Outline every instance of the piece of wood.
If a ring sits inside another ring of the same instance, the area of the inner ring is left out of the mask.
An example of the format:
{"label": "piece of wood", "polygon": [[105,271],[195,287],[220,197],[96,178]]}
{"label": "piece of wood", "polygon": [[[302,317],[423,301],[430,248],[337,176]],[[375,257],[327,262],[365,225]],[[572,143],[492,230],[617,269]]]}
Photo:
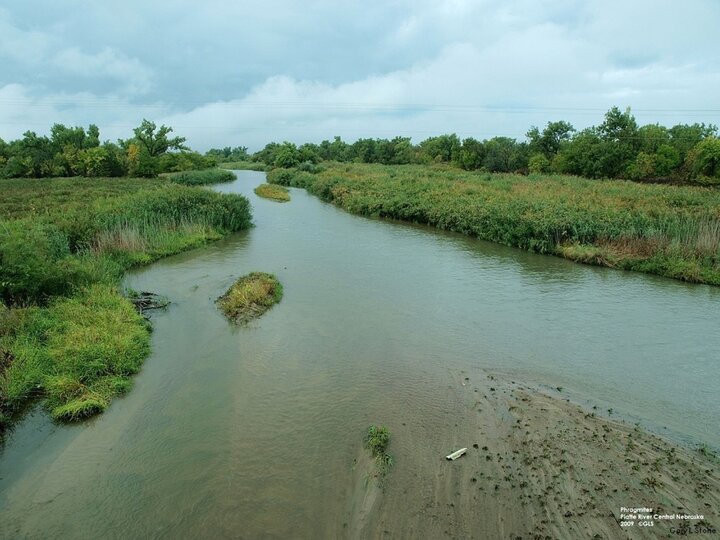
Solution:
{"label": "piece of wood", "polygon": [[447,461],[448,460],[455,460],[465,454],[467,450],[467,448],[462,448],[446,456]]}

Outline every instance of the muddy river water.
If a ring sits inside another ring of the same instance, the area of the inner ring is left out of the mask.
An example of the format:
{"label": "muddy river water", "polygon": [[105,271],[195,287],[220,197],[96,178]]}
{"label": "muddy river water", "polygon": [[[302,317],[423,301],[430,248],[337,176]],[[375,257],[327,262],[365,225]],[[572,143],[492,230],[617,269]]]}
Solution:
{"label": "muddy river water", "polygon": [[[244,193],[254,205],[254,228],[198,250],[171,257],[127,275],[126,286],[161,293],[173,300],[170,308],[154,315],[153,350],[127,397],[116,400],[104,415],[79,425],[54,426],[39,409],[17,426],[0,451],[0,538],[315,538],[341,528],[344,488],[368,424],[379,423],[400,434],[402,424],[437,419],[448,402],[439,398],[462,374],[478,368],[546,388],[559,395],[646,426],[666,436],[692,444],[720,444],[720,288],[690,285],[662,278],[584,266],[418,226],[352,216],[295,188],[290,203],[282,204],[257,198],[251,190],[265,179],[263,173],[241,171],[236,182],[217,187],[219,191]],[[283,301],[246,328],[235,328],[219,314],[213,302],[238,277],[254,270],[276,273],[285,289]],[[398,435],[392,440],[397,469],[410,443]]]}

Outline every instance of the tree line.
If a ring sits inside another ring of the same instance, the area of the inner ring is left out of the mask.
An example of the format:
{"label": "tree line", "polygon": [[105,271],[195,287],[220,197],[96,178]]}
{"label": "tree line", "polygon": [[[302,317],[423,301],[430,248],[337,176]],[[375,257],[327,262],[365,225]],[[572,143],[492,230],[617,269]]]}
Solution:
{"label": "tree line", "polygon": [[171,137],[173,129],[164,125],[158,126],[153,122],[145,120],[133,131],[133,136],[125,140],[120,139],[115,143],[109,141],[101,142],[99,128],[92,124],[86,129],[82,127],[68,127],[62,124],[53,124],[49,136],[41,136],[32,131],[25,132],[22,138],[8,142],[0,139],[0,177],[14,178],[67,177],[75,176],[98,177],[113,177],[128,176],[153,177],[160,173],[212,167],[217,163],[214,158],[190,151],[185,145],[185,137]]}
{"label": "tree line", "polygon": [[642,181],[666,181],[720,184],[720,143],[717,126],[700,123],[675,125],[669,128],[658,124],[639,125],[629,109],[622,111],[616,106],[605,114],[602,124],[578,131],[567,121],[549,122],[543,129],[533,126],[527,132],[525,142],[508,137],[495,137],[482,141],[469,137],[461,140],[455,133],[427,138],[415,146],[407,136],[384,139],[362,138],[350,144],[338,137],[315,144],[271,143],[255,154],[249,155],[246,147],[214,149],[205,154],[223,161],[251,159],[275,167],[295,167],[304,163],[315,164],[324,160],[347,162],[394,164],[448,163],[466,170],[484,170],[489,172],[550,173],[568,174],[592,178],[623,178]]}

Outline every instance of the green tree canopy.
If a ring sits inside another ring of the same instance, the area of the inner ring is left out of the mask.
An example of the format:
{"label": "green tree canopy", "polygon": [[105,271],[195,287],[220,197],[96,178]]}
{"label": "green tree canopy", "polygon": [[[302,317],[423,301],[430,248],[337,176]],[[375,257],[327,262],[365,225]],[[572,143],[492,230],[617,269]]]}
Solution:
{"label": "green tree canopy", "polygon": [[181,137],[167,137],[174,130],[162,124],[158,129],[154,122],[143,119],[141,125],[133,130],[135,136],[134,139],[145,152],[151,157],[157,157],[163,154],[169,150],[190,150],[184,144],[187,138]]}

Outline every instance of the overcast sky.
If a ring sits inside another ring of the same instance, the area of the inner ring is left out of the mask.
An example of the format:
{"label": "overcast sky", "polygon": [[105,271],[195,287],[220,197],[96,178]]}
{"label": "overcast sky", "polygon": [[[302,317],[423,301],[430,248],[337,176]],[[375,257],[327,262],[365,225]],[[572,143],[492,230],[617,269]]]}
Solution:
{"label": "overcast sky", "polygon": [[77,0],[0,0],[0,138],[15,139],[28,129],[45,134],[53,122],[75,125],[99,124],[102,139],[126,138],[144,117],[171,126],[197,150],[226,146],[247,146],[254,151],[271,141],[315,142],[338,135],[351,141],[361,137],[412,136],[415,143],[431,135],[453,132],[482,139],[500,135],[522,139],[529,126],[565,119],[579,128],[600,123],[604,112],[614,105],[631,108],[640,123],[720,122],[720,0],[492,0],[410,1],[268,0],[261,2],[130,0],[111,2]]}

